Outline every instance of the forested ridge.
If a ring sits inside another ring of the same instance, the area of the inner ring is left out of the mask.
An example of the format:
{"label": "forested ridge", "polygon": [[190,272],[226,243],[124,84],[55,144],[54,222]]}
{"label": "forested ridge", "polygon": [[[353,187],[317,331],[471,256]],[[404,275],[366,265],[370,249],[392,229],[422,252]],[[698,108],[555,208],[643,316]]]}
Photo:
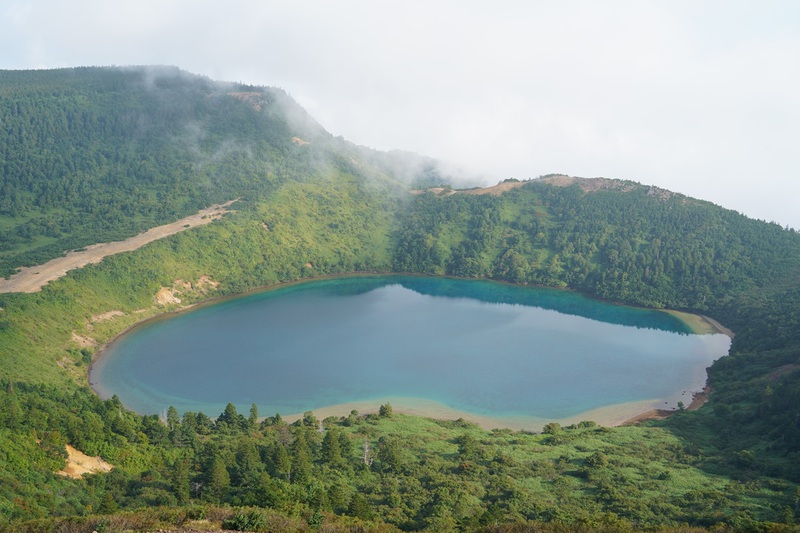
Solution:
{"label": "forested ridge", "polygon": [[[288,180],[302,181],[305,177],[338,172],[381,174],[381,169],[372,169],[374,153],[329,135],[282,90],[211,81],[168,66],[120,69],[85,68],[50,71],[3,71],[0,76],[0,210],[0,275],[8,275],[18,266],[39,264],[68,250],[97,242],[116,240],[192,213],[204,207],[242,196],[255,197],[266,195]],[[396,166],[388,155],[374,161],[388,170]],[[424,159],[408,157],[407,165],[424,170]]]}
{"label": "forested ridge", "polygon": [[[793,531],[800,515],[800,234],[705,202],[634,182],[550,176],[518,183],[499,195],[451,190],[431,160],[410,154],[375,152],[329,135],[281,90],[212,81],[169,67],[0,71],[0,274],[10,275],[17,266],[38,264],[74,248],[128,236],[215,203],[241,198],[225,218],[73,272],[36,293],[0,295],[0,531],[144,530],[211,519],[233,529],[294,530],[299,528],[435,530],[528,527],[618,531],[649,528],[716,527],[758,531]],[[173,291],[184,305],[277,283],[355,272],[400,272],[478,278],[571,289],[620,303],[703,313],[735,331],[731,354],[709,368],[710,402],[701,409],[635,427],[603,428],[589,421],[566,428],[550,423],[541,434],[482,429],[463,421],[433,421],[394,413],[388,404],[372,415],[353,413],[318,421],[312,412],[293,425],[255,407],[228,405],[222,413],[176,413],[141,416],[126,410],[117,399],[101,400],[88,388],[87,369],[98,347],[134,323],[178,307],[153,300],[160,289]],[[59,476],[67,443],[114,464],[113,471],[76,480]]]}

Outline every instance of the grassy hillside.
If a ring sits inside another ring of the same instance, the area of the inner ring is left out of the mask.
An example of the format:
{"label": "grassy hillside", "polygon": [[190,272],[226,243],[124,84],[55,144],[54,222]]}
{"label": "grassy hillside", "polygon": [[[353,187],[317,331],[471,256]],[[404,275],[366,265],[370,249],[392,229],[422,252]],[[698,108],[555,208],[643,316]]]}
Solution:
{"label": "grassy hillside", "polygon": [[[612,531],[643,527],[712,526],[779,530],[797,522],[800,470],[800,235],[685,196],[630,182],[553,177],[507,185],[502,195],[478,194],[473,191],[409,194],[411,187],[440,182],[432,161],[405,153],[381,154],[329,136],[280,90],[218,83],[173,69],[136,68],[0,73],[0,206],[0,267],[5,274],[91,243],[123,237],[220,201],[242,198],[224,218],[78,270],[32,294],[0,294],[0,530],[68,530],[60,518],[81,515],[72,523],[94,528],[120,510],[177,505],[184,512],[163,519],[173,525],[206,514],[222,517],[219,504],[274,509],[288,526],[355,523],[379,529],[473,529],[496,524],[557,524]],[[261,423],[235,412],[168,414],[165,421],[128,412],[115,399],[100,401],[87,386],[87,368],[98,347],[137,321],[192,303],[279,282],[362,271],[443,274],[576,289],[601,298],[653,307],[679,309],[711,315],[737,332],[730,354],[710,368],[710,404],[644,427],[600,428],[588,422],[568,429],[550,425],[542,435],[482,430],[463,422],[436,422],[408,416],[349,416],[326,420],[321,434],[312,414],[291,427],[272,416]],[[58,476],[65,442],[111,461],[116,470],[77,481]],[[166,290],[181,303],[159,303],[155,295]]]}
{"label": "grassy hillside", "polygon": [[429,160],[408,154],[382,155],[332,137],[281,90],[216,82],[167,67],[119,69],[89,68],[48,71],[0,71],[0,209],[0,275],[8,275],[18,266],[39,264],[70,249],[133,235],[144,229],[180,218],[209,205],[240,197],[254,199],[268,196],[285,183],[344,173],[369,178],[385,186],[387,178],[436,175]]}

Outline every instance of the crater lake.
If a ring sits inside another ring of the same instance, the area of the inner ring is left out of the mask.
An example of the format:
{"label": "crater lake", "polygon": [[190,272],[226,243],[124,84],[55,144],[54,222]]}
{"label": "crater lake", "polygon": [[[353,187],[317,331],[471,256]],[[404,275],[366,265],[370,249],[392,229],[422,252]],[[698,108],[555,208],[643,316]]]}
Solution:
{"label": "crater lake", "polygon": [[163,413],[171,404],[181,411],[200,411],[216,417],[230,401],[245,412],[254,402],[262,415],[277,413],[287,417],[312,410],[318,416],[345,416],[352,410],[374,410],[389,401],[397,411],[447,419],[463,417],[485,426],[540,430],[542,422],[591,420],[610,425],[650,409],[675,409],[704,388],[707,366],[727,353],[731,340],[724,334],[694,334],[686,322],[669,312],[615,305],[568,291],[515,286],[490,281],[408,276],[364,276],[319,280],[288,285],[222,300],[146,322],[116,339],[92,367],[90,381],[102,398],[116,394],[126,406],[142,414]]}

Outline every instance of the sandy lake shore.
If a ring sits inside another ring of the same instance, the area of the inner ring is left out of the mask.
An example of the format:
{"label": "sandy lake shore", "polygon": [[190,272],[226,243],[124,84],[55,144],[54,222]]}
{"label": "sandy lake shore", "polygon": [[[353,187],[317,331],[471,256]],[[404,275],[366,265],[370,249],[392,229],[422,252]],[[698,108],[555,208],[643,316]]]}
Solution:
{"label": "sandy lake shore", "polygon": [[676,317],[685,323],[693,333],[702,335],[707,334],[723,334],[733,339],[734,335],[733,331],[727,328],[713,318],[703,315],[694,314],[675,310],[666,310],[664,311]]}
{"label": "sandy lake shore", "polygon": [[[361,414],[377,413],[381,404],[390,403],[395,413],[418,416],[438,420],[456,420],[461,419],[473,423],[486,430],[501,429],[508,429],[521,431],[540,432],[545,425],[551,422],[556,422],[564,426],[578,423],[582,421],[593,421],[600,425],[609,427],[626,425],[654,418],[653,413],[662,412],[657,407],[660,401],[656,400],[648,400],[607,406],[595,409],[564,418],[545,418],[529,416],[489,417],[454,409],[434,401],[419,398],[392,397],[381,400],[354,402],[324,407],[311,410],[315,416],[321,420],[331,416],[336,417],[347,416],[353,409]],[[288,422],[293,422],[303,417],[303,413],[295,413],[288,415],[280,415]],[[664,417],[675,411],[663,410]]]}

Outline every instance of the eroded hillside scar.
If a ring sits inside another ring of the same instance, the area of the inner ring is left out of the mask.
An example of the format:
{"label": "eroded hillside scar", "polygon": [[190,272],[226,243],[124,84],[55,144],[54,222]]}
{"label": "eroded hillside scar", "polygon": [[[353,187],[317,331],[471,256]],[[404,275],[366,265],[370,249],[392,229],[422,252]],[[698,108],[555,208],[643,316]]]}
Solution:
{"label": "eroded hillside scar", "polygon": [[80,250],[72,250],[62,257],[56,258],[41,265],[22,268],[8,279],[0,279],[0,293],[20,292],[27,293],[38,292],[48,283],[62,277],[72,270],[102,261],[105,257],[119,253],[136,250],[144,245],[198,226],[204,225],[220,218],[230,211],[230,206],[239,199],[235,199],[203,209],[194,214],[168,224],[156,227],[122,241],[94,244]]}

